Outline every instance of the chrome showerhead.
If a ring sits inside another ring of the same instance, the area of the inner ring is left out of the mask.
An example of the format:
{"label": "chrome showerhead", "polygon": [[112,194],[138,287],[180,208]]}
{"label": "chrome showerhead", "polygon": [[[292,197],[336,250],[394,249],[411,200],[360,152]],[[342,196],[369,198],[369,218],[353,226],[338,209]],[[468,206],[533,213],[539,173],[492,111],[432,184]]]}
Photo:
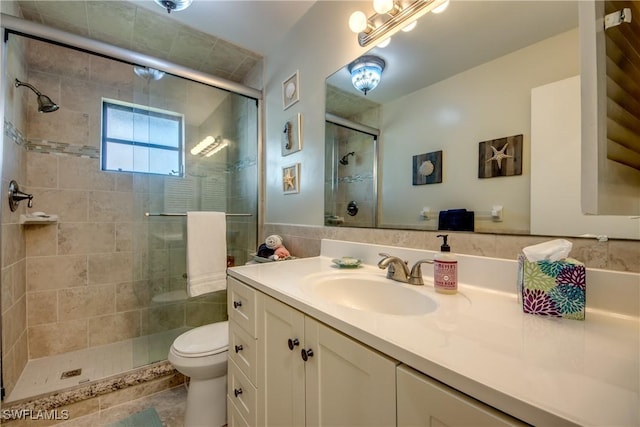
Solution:
{"label": "chrome showerhead", "polygon": [[25,86],[32,90],[37,96],[38,107],[38,111],[42,113],[47,113],[57,111],[60,107],[56,104],[47,96],[38,91],[37,89],[28,83],[21,82],[17,79],[15,81],[15,87]]}
{"label": "chrome showerhead", "polygon": [[342,165],[348,165],[348,158],[349,156],[353,156],[356,154],[353,152],[349,152],[340,159],[339,162]]}
{"label": "chrome showerhead", "polygon": [[165,74],[165,72],[149,67],[139,66],[135,65],[134,68],[134,73],[138,76],[147,80],[160,80]]}

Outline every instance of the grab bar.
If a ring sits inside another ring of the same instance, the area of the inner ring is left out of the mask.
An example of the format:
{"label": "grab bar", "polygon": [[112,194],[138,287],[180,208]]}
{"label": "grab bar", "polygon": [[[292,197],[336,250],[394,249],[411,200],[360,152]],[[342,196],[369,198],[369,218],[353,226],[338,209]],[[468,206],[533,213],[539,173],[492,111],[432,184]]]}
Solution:
{"label": "grab bar", "polygon": [[[145,216],[147,217],[156,216],[161,216],[178,217],[187,216],[187,214],[185,213],[155,213],[145,212]],[[241,217],[252,216],[252,214],[248,213],[226,213],[226,216],[239,216]]]}

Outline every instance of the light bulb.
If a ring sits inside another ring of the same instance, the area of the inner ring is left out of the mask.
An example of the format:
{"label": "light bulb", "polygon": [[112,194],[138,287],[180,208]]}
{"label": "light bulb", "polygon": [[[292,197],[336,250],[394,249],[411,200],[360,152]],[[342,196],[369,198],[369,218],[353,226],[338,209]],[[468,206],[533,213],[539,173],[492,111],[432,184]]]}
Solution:
{"label": "light bulb", "polygon": [[377,44],[378,49],[379,48],[383,48],[387,47],[390,43],[391,39],[391,37],[389,37],[387,38],[381,42]]}
{"label": "light bulb", "polygon": [[442,3],[433,9],[432,10],[433,13],[440,13],[447,9],[448,5],[449,7],[450,0],[444,0]]}
{"label": "light bulb", "polygon": [[353,33],[357,33],[364,32],[367,28],[368,24],[366,15],[361,11],[357,11],[352,13],[349,19],[349,27]]}
{"label": "light bulb", "polygon": [[394,5],[394,0],[374,0],[373,3],[373,7],[377,14],[385,14],[389,12],[393,9]]}
{"label": "light bulb", "polygon": [[413,30],[417,25],[417,20],[414,20],[414,21],[408,24],[402,28],[402,31],[405,32],[409,32]]}

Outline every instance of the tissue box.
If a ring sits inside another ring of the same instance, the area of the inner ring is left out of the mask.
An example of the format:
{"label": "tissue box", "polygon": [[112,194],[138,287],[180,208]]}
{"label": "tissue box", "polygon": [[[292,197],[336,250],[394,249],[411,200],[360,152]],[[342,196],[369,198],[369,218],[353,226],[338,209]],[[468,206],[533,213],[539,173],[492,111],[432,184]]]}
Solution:
{"label": "tissue box", "polygon": [[534,262],[528,261],[524,254],[520,254],[518,258],[518,277],[517,281],[518,299],[522,306],[524,312],[533,314],[567,318],[579,320],[584,320],[585,313],[586,278],[584,265],[576,260],[569,258],[557,261],[538,261]]}

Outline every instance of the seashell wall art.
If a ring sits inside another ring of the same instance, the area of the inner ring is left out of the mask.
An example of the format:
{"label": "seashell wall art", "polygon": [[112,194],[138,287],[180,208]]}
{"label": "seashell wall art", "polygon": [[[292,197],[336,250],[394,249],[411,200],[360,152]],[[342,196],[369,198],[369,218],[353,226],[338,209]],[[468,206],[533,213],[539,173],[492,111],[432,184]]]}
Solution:
{"label": "seashell wall art", "polygon": [[413,185],[418,185],[442,183],[442,150],[423,154],[413,156]]}

